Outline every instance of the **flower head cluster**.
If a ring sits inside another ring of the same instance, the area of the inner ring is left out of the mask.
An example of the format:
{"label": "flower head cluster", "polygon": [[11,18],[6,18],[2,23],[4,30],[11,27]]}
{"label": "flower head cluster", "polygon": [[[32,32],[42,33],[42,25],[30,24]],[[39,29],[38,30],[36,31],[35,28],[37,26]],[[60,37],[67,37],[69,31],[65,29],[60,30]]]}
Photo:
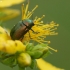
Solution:
{"label": "flower head cluster", "polygon": [[19,68],[23,69],[21,68],[25,69],[25,67],[29,66],[31,68],[35,67],[31,65],[35,62],[33,61],[37,61],[34,59],[37,59],[43,56],[43,55],[48,53],[49,52],[48,48],[46,44],[41,44],[35,45],[32,43],[25,42],[27,43],[25,44],[24,45],[21,41],[17,40],[13,41],[15,40],[12,40],[7,32],[4,28],[0,27],[0,57],[1,63],[2,63],[11,67],[13,67],[17,65],[19,66]]}
{"label": "flower head cluster", "polygon": [[[23,38],[22,41],[18,40],[12,40],[12,37],[9,35],[10,33],[6,31],[7,30],[1,27],[0,28],[0,60],[2,63],[11,67],[13,67],[17,65],[18,65],[20,70],[24,69],[25,70],[26,67],[28,66],[33,69],[34,66],[36,61],[37,61],[38,67],[41,68],[41,69],[42,70],[42,69],[43,68],[39,66],[40,61],[41,62],[46,65],[44,61],[40,59],[41,60],[36,60],[38,59],[45,56],[46,54],[46,57],[49,52],[50,54],[49,48],[53,50],[55,49],[53,49],[46,44],[43,43],[48,41],[43,40],[47,37],[45,36],[52,35],[56,35],[58,34],[54,31],[57,29],[58,24],[54,23],[53,21],[49,23],[45,24],[41,20],[44,16],[44,14],[41,18],[35,17],[34,21],[33,19],[34,26],[32,28],[33,31],[29,30],[30,31],[26,33]],[[30,12],[28,11],[29,1],[26,6],[25,8],[23,4],[22,9],[22,20],[27,19],[29,19],[33,13],[34,11],[38,6],[38,5]],[[29,43],[30,41],[31,40],[38,42],[37,46],[36,44],[35,46],[34,43]],[[55,67],[51,70],[61,70],[59,67],[59,69]],[[30,33],[30,37],[29,35]],[[47,68],[45,69],[47,70]]]}

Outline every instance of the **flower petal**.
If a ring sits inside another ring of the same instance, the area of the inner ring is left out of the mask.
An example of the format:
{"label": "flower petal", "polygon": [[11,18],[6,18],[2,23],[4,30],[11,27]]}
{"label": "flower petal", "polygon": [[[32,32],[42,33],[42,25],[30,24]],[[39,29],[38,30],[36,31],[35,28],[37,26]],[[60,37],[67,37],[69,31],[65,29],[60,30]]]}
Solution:
{"label": "flower petal", "polygon": [[42,59],[38,59],[36,60],[37,62],[38,68],[41,70],[63,70],[65,69],[58,68],[47,62],[46,62]]}
{"label": "flower petal", "polygon": [[4,0],[0,2],[0,6],[1,8],[4,7],[8,7],[13,5],[18,4],[24,1],[25,0]]}

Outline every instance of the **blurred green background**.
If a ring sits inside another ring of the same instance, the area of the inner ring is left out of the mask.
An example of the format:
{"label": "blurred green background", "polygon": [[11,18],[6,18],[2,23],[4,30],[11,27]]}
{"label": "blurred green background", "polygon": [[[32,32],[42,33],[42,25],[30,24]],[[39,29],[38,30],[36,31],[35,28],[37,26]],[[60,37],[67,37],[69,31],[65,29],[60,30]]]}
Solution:
{"label": "blurred green background", "polygon": [[[59,50],[57,51],[59,52],[55,53],[53,51],[53,54],[48,56],[48,57],[44,59],[49,62],[58,67],[63,68],[66,70],[69,70],[70,68],[70,54],[69,56],[70,50],[70,0],[30,0],[30,3],[29,10],[33,9],[35,6],[35,5],[39,5],[39,7],[38,7],[33,15],[33,17],[38,16],[40,17],[44,14],[47,16],[43,19],[45,23],[47,22],[51,22],[52,20],[59,24],[59,26],[57,30],[58,33],[60,33],[56,36],[47,36],[47,40],[50,40],[51,42],[49,45],[54,48]],[[13,26],[15,24],[19,21],[21,20],[21,13],[19,16],[13,19],[3,22],[3,23],[5,26],[6,27],[11,29]],[[2,64],[0,64],[0,70],[16,70],[16,68],[11,69],[11,68],[6,66]],[[13,9],[11,8],[15,9],[19,9],[21,12],[21,6],[22,4],[18,5],[15,5],[9,8]],[[32,69],[35,70],[37,69]],[[29,68],[28,70],[30,70]]]}

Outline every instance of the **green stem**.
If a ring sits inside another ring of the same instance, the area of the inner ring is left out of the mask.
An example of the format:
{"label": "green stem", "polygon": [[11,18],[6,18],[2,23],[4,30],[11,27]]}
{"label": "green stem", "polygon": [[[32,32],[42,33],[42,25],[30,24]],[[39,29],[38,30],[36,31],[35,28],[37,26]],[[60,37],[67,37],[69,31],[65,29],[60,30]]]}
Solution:
{"label": "green stem", "polygon": [[24,67],[19,67],[19,70],[26,70],[25,66],[24,68],[22,68]]}

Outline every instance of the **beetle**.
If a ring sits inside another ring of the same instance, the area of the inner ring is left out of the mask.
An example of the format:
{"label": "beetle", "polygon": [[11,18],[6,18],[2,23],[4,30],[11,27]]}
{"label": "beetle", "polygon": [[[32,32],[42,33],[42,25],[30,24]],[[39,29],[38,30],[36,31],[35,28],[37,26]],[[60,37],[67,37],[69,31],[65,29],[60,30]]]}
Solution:
{"label": "beetle", "polygon": [[12,29],[10,33],[11,38],[14,40],[19,40],[23,38],[26,33],[30,30],[32,30],[34,32],[31,28],[34,26],[33,20],[28,19],[24,19],[26,20],[19,21]]}

